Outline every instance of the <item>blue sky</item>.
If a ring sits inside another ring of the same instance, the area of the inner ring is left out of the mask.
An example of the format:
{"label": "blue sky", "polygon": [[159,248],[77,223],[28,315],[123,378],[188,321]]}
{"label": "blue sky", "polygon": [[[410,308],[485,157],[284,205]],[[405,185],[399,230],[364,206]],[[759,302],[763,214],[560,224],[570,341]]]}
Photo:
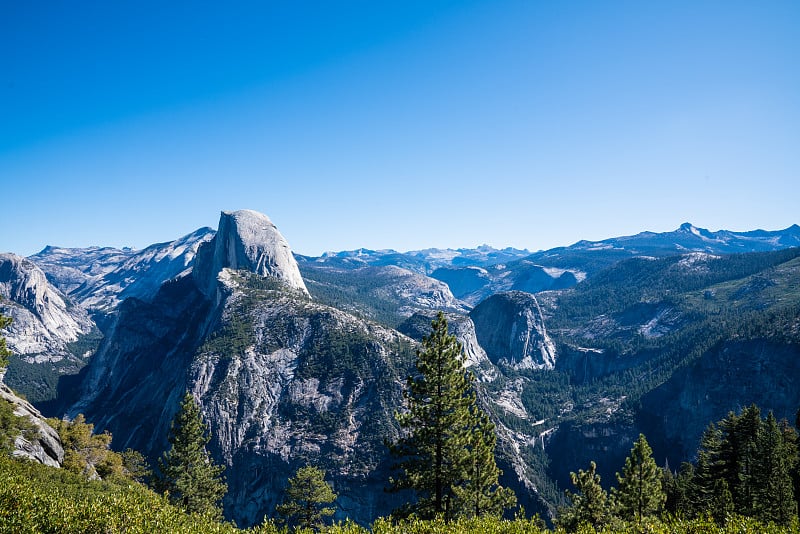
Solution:
{"label": "blue sky", "polygon": [[142,246],[179,237],[201,226],[216,226],[220,210],[254,209],[270,215],[297,253],[310,254],[361,247],[405,250],[430,247],[512,246],[534,250],[649,230],[668,231],[687,221],[712,230],[780,229],[800,221],[800,1],[468,1],[124,2],[56,0],[0,3],[0,250],[29,255],[46,246]]}

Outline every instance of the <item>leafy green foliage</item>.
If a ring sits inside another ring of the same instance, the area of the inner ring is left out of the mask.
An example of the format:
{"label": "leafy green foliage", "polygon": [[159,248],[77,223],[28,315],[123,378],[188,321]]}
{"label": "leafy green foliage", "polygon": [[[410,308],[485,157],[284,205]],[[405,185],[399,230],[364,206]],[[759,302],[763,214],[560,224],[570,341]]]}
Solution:
{"label": "leafy green foliage", "polygon": [[[221,523],[198,514],[188,514],[142,485],[120,479],[89,481],[82,475],[30,462],[14,460],[5,455],[0,455],[0,533],[16,534],[23,532],[57,533],[63,534],[106,533],[146,534],[166,532],[194,534],[214,533],[219,534],[242,532],[229,523]],[[246,532],[278,534],[278,529],[270,522]]]}
{"label": "leafy green foliage", "polygon": [[514,504],[513,494],[497,485],[499,473],[494,458],[494,429],[484,414],[477,409],[473,374],[464,371],[462,348],[453,335],[448,334],[447,321],[441,311],[432,324],[432,332],[423,339],[422,349],[417,352],[416,367],[420,375],[408,377],[404,395],[407,402],[407,411],[396,415],[398,423],[405,432],[390,448],[391,454],[399,459],[396,466],[401,472],[399,477],[390,481],[392,491],[411,490],[416,494],[417,501],[396,512],[401,515],[413,514],[422,518],[432,518],[442,514],[447,521],[459,515],[500,514],[506,508]]}
{"label": "leafy green foliage", "polygon": [[333,515],[335,509],[328,505],[334,502],[337,497],[332,488],[325,480],[325,472],[315,466],[305,466],[298,469],[295,475],[289,479],[283,502],[277,508],[278,514],[282,516],[288,524],[304,529],[312,529],[319,530],[324,524],[324,518]]}
{"label": "leafy green foliage", "polygon": [[214,463],[206,448],[210,438],[207,427],[202,420],[200,409],[193,396],[187,392],[172,423],[168,440],[171,446],[163,455],[159,462],[160,475],[157,486],[167,494],[170,501],[181,506],[189,512],[193,512],[216,518],[221,517],[221,510],[218,504],[227,491],[227,486],[221,477],[225,467]]}
{"label": "leafy green foliage", "polygon": [[[231,534],[242,532],[257,534],[288,534],[287,530],[278,528],[269,520],[256,527],[240,530],[230,523],[221,523],[199,514],[189,514],[143,486],[119,481],[88,481],[80,475],[30,462],[17,461],[0,454],[0,534],[16,534],[22,532],[34,532],[68,534],[101,533],[150,534],[164,532],[177,532],[189,534]],[[538,518],[505,520],[489,516],[474,518],[456,518],[447,523],[443,519],[394,521],[390,519],[378,519],[367,528],[348,521],[325,528],[327,534],[461,534],[465,532],[477,534],[544,534],[550,532]],[[608,534],[622,532],[647,532],[653,534],[798,534],[800,529],[796,520],[787,527],[734,515],[723,526],[708,518],[683,519],[670,516],[663,518],[646,518],[639,524],[617,522],[597,530],[587,525],[576,530],[582,534]],[[566,531],[560,527],[554,532],[561,534]]]}
{"label": "leafy green foliage", "polygon": [[61,439],[64,450],[64,460],[62,466],[65,470],[91,478],[99,477],[103,479],[124,476],[123,460],[121,456],[110,449],[112,438],[111,433],[93,434],[93,425],[86,422],[83,414],[78,414],[72,421],[49,419],[48,423],[57,431]]}

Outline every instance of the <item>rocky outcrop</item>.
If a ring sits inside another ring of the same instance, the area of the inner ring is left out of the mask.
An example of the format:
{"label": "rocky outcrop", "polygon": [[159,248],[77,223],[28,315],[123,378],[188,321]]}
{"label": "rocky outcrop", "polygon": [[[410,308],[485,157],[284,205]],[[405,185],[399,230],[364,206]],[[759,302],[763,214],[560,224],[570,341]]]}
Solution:
{"label": "rocky outcrop", "polygon": [[301,267],[301,272],[310,291],[314,298],[349,312],[358,314],[388,325],[396,324],[418,312],[429,313],[432,309],[465,314],[469,310],[466,305],[454,297],[446,284],[423,274],[395,266],[372,266],[353,269],[336,269],[303,263]]}
{"label": "rocky outcrop", "polygon": [[269,276],[280,280],[289,286],[308,295],[306,287],[288,243],[267,216],[251,210],[241,210],[221,213],[217,235],[198,250],[197,261],[193,270],[195,279],[202,291],[210,296],[216,289],[216,277],[226,268],[234,270],[242,269],[263,276]]}
{"label": "rocky outcrop", "polygon": [[499,293],[487,299],[473,309],[469,316],[474,324],[478,342],[493,363],[510,365],[517,368],[534,369],[553,369],[556,359],[555,345],[547,333],[541,311],[534,295],[518,291],[503,293]]}
{"label": "rocky outcrop", "polygon": [[41,413],[29,403],[18,396],[4,384],[0,381],[0,401],[6,401],[12,405],[14,415],[24,418],[32,426],[31,430],[23,433],[15,439],[12,455],[16,457],[24,458],[55,467],[60,467],[63,462],[64,452],[59,435],[45,420]]}
{"label": "rocky outcrop", "polygon": [[66,297],[48,282],[44,272],[29,260],[12,254],[0,254],[0,311],[13,318],[13,322],[5,334],[9,347],[14,353],[32,361],[40,362],[45,361],[56,362],[70,355],[65,345],[76,340],[82,335],[87,334],[93,329],[93,323],[86,312],[81,307],[72,305]]}

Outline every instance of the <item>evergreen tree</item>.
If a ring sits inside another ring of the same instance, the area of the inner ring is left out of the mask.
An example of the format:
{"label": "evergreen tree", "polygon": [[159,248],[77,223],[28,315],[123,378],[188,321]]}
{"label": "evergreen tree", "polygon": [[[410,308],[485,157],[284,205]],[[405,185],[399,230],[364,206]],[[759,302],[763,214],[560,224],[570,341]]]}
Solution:
{"label": "evergreen tree", "polygon": [[[7,367],[8,363],[8,359],[13,353],[8,349],[6,344],[6,340],[4,336],[0,336],[0,372]],[[6,328],[11,324],[12,320],[10,317],[7,317],[0,314],[0,330],[4,330]]]}
{"label": "evergreen tree", "polygon": [[191,394],[187,392],[173,421],[168,439],[171,448],[163,454],[159,462],[160,477],[158,486],[161,490],[167,492],[171,501],[182,506],[189,512],[196,512],[220,518],[221,510],[219,503],[227,491],[227,486],[222,477],[224,466],[215,464],[207,451],[206,446],[210,440],[207,427],[202,420],[200,408]]}
{"label": "evergreen tree", "polygon": [[432,332],[422,340],[422,349],[417,351],[416,365],[419,375],[408,378],[404,396],[407,402],[407,411],[396,415],[397,420],[404,433],[390,448],[391,454],[399,459],[396,467],[401,472],[398,478],[390,480],[390,491],[409,489],[415,492],[417,501],[395,512],[398,516],[413,513],[422,518],[431,518],[441,514],[447,521],[458,515],[497,513],[511,503],[510,492],[498,487],[499,472],[494,459],[494,429],[485,415],[477,409],[476,398],[473,388],[474,376],[464,370],[462,348],[453,335],[448,334],[446,317],[440,312],[432,323]]}
{"label": "evergreen tree", "polygon": [[794,432],[786,424],[780,425],[771,411],[759,432],[757,447],[758,453],[755,460],[754,475],[755,475],[754,502],[756,517],[765,522],[772,521],[779,524],[788,525],[792,517],[796,516],[797,511],[791,474],[797,457],[797,449]]}
{"label": "evergreen tree", "polygon": [[575,531],[583,524],[587,524],[597,529],[606,523],[608,515],[608,495],[600,484],[600,476],[596,474],[596,463],[592,461],[587,471],[580,470],[577,474],[573,472],[570,473],[572,483],[579,492],[574,494],[568,490],[564,491],[571,502],[571,506],[560,510],[557,524],[571,531]]}
{"label": "evergreen tree", "polygon": [[319,529],[324,526],[324,518],[333,514],[335,509],[326,505],[333,503],[337,497],[332,488],[324,479],[325,473],[321,469],[311,466],[307,466],[299,468],[294,477],[289,479],[283,502],[275,510],[284,517],[287,523],[305,529]]}
{"label": "evergreen tree", "polygon": [[693,482],[691,486],[691,494],[692,498],[689,503],[690,509],[683,509],[683,512],[693,516],[711,512],[716,508],[715,504],[721,497],[715,493],[723,488],[717,484],[717,480],[726,480],[725,488],[731,493],[725,475],[728,470],[722,458],[723,434],[719,428],[712,423],[706,429],[701,439],[701,445],[698,451],[698,463],[693,475]]}
{"label": "evergreen tree", "polygon": [[460,514],[469,517],[479,517],[485,515],[501,516],[505,510],[513,507],[516,503],[516,497],[512,489],[499,486],[498,480],[502,472],[497,466],[494,453],[496,444],[495,426],[484,412],[475,405],[472,408],[473,417],[477,423],[470,435],[468,441],[468,450],[469,458],[467,478],[463,484],[454,488]]}
{"label": "evergreen tree", "polygon": [[612,488],[612,495],[617,513],[621,518],[640,522],[645,517],[659,513],[664,505],[666,497],[661,484],[661,477],[655,461],[652,456],[652,451],[644,435],[640,434],[625,462],[622,473],[617,473],[618,488]]}
{"label": "evergreen tree", "polygon": [[697,491],[694,481],[695,477],[695,469],[694,465],[688,462],[683,462],[680,469],[677,474],[673,474],[667,465],[663,470],[662,483],[666,496],[665,507],[665,511],[675,515],[680,512],[686,515],[693,515],[695,508],[694,504]]}
{"label": "evergreen tree", "polygon": [[721,475],[725,480],[732,494],[735,507],[738,513],[749,516],[756,516],[756,498],[758,481],[756,467],[758,459],[758,439],[762,424],[760,410],[755,404],[743,409],[740,416],[732,412],[718,424],[722,434],[719,459],[721,463]]}

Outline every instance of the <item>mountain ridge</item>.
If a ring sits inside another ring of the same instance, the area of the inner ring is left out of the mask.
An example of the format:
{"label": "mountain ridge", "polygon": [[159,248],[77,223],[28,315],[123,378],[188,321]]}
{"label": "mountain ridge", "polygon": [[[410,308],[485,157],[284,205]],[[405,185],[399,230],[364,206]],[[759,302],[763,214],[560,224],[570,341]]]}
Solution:
{"label": "mountain ridge", "polygon": [[[70,408],[115,435],[115,447],[134,446],[154,457],[164,448],[166,429],[184,391],[189,389],[199,401],[213,433],[212,452],[229,466],[231,492],[226,502],[226,513],[243,525],[253,524],[273,508],[278,492],[299,461],[321,461],[340,485],[340,509],[361,523],[387,511],[380,492],[388,474],[383,439],[398,432],[392,414],[400,405],[403,379],[411,370],[415,340],[424,335],[431,315],[442,309],[466,352],[467,365],[478,377],[478,399],[497,425],[499,462],[505,472],[503,483],[515,488],[527,510],[551,514],[562,501],[569,473],[596,459],[604,480],[609,480],[640,430],[646,430],[656,453],[678,463],[696,448],[698,422],[690,408],[707,394],[714,397],[702,426],[733,403],[753,400],[782,411],[799,402],[800,386],[793,377],[800,312],[800,249],[786,248],[793,238],[762,230],[730,238],[685,225],[669,235],[647,233],[531,255],[492,265],[448,266],[485,274],[486,284],[468,288],[472,304],[421,271],[434,265],[433,259],[361,250],[361,260],[347,256],[324,262],[293,254],[272,224],[242,225],[268,232],[248,239],[223,211],[218,232],[199,243],[188,268],[160,282],[154,296],[130,296],[117,304],[104,329],[106,336],[81,376],[81,399]],[[732,386],[756,368],[763,370],[759,384],[770,384],[781,373],[790,375],[774,397]],[[721,378],[726,387],[714,389],[702,377],[729,364],[732,354],[743,363]],[[267,262],[267,241],[285,253],[279,269],[261,269]],[[767,252],[729,254],[712,248],[735,245],[770,248]],[[675,246],[675,235],[713,249],[694,250]],[[442,261],[437,248],[430,257]]]}

